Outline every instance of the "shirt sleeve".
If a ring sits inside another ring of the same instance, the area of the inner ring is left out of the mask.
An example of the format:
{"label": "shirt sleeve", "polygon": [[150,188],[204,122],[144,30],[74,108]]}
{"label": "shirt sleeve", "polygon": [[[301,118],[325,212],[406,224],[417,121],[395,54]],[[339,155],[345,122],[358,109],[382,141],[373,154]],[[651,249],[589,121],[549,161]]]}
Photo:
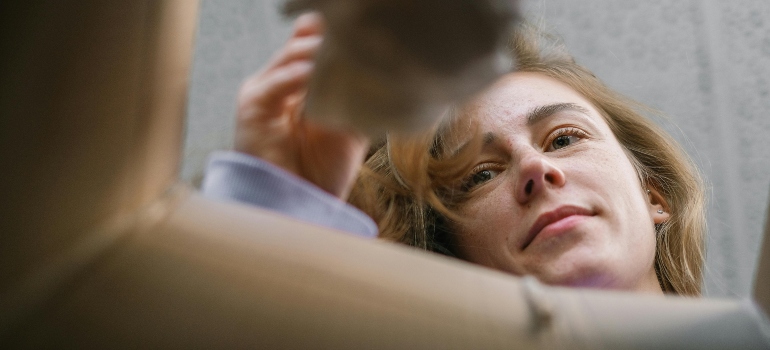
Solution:
{"label": "shirt sleeve", "polygon": [[369,238],[376,237],[378,230],[374,221],[363,212],[305,180],[263,160],[249,155],[232,151],[220,151],[212,154],[209,158],[202,186],[203,195],[209,198],[247,203],[278,212],[300,220],[352,233],[356,235]]}

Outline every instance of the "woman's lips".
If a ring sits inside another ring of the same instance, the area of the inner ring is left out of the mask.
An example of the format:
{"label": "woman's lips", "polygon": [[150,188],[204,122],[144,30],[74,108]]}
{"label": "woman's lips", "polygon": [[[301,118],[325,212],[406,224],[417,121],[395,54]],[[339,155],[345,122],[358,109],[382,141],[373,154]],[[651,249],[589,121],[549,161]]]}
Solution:
{"label": "woman's lips", "polygon": [[527,248],[537,237],[542,236],[544,238],[560,234],[571,229],[587,217],[595,215],[592,211],[581,207],[573,206],[562,206],[555,210],[544,213],[540,215],[530,229],[521,247],[522,250]]}

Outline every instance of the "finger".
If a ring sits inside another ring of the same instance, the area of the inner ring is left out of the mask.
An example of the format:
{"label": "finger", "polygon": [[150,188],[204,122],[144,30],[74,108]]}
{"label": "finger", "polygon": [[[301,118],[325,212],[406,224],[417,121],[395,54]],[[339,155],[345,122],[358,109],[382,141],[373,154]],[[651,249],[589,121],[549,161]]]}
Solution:
{"label": "finger", "polygon": [[286,45],[271,58],[270,63],[267,64],[263,72],[266,72],[296,60],[303,60],[301,59],[311,60],[320,47],[323,40],[322,36],[307,36],[309,37],[295,38],[286,43]]}
{"label": "finger", "polygon": [[304,113],[306,97],[306,90],[300,90],[300,92],[295,93],[291,95],[286,99],[285,106],[287,113],[289,117],[289,123],[292,125],[296,125],[303,121],[303,117]]}
{"label": "finger", "polygon": [[294,25],[294,37],[299,37],[311,35],[319,35],[323,33],[324,29],[324,22],[323,18],[320,13],[316,12],[310,12],[301,15],[295,20]]}
{"label": "finger", "polygon": [[299,59],[308,59],[313,57],[320,47],[323,40],[322,34],[323,30],[323,20],[320,14],[316,12],[310,12],[299,16],[295,21],[295,25],[294,34],[280,50],[274,54],[268,62],[256,73],[259,75],[292,61]]}
{"label": "finger", "polygon": [[254,79],[248,82],[242,87],[239,100],[239,106],[242,111],[258,110],[266,112],[267,117],[280,115],[279,110],[288,96],[300,90],[306,85],[313,68],[313,63],[308,61],[297,61],[267,73],[259,79]]}

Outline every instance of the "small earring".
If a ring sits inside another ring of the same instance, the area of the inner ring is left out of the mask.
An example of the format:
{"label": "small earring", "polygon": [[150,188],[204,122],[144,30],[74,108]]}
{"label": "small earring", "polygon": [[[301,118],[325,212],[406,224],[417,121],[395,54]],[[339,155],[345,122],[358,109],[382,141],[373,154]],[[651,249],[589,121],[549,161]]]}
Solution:
{"label": "small earring", "polygon": [[664,210],[660,209],[658,209],[657,212],[659,214],[663,214],[664,212]]}
{"label": "small earring", "polygon": [[651,190],[650,189],[646,189],[646,193],[649,194],[651,194]]}

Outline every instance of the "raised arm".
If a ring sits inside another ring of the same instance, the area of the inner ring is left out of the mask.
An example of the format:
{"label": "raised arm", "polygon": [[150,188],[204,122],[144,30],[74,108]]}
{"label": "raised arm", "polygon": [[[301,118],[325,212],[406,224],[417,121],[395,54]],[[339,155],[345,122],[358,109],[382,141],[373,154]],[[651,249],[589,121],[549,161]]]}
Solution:
{"label": "raised arm", "polygon": [[318,14],[304,14],[296,20],[293,35],[265,66],[246,80],[239,91],[234,152],[219,152],[212,155],[208,164],[202,190],[209,197],[243,202],[279,212],[298,219],[370,237],[376,235],[378,229],[370,218],[345,202],[362,163],[368,146],[367,138],[354,131],[331,129],[306,120],[302,113],[306,86],[313,71],[313,58],[322,43],[323,21]]}

